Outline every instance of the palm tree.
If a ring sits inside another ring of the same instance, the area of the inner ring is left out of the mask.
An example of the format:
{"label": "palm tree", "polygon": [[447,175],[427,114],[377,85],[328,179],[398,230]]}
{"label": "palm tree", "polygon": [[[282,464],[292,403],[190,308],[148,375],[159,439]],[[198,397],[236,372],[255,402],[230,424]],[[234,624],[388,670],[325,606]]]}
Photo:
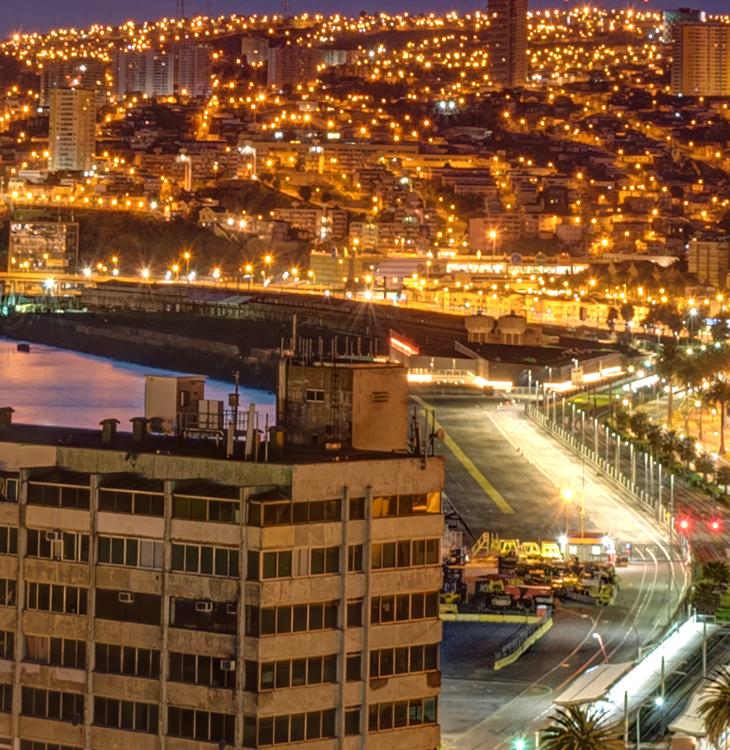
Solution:
{"label": "palm tree", "polygon": [[594,707],[570,706],[566,708],[559,708],[553,718],[551,726],[542,733],[541,749],[546,750],[618,750],[623,747],[623,742],[619,740],[619,735],[615,728],[607,724],[604,712]]}
{"label": "palm tree", "polygon": [[720,442],[719,453],[724,456],[726,452],[725,445],[725,433],[728,405],[730,405],[730,381],[725,380],[724,376],[717,374],[713,379],[709,387],[703,394],[703,398],[708,404],[717,405],[720,412]]}
{"label": "palm tree", "polygon": [[680,459],[685,467],[689,467],[690,462],[694,460],[697,454],[696,442],[691,436],[686,436],[681,439],[681,444],[679,452]]}
{"label": "palm tree", "polygon": [[716,479],[717,483],[724,488],[726,494],[728,490],[728,486],[730,486],[730,466],[724,465],[718,468]]}
{"label": "palm tree", "polygon": [[645,439],[647,431],[650,425],[650,420],[646,412],[637,409],[630,417],[630,428],[638,440],[642,440]]}
{"label": "palm tree", "polygon": [[715,471],[715,463],[709,455],[704,453],[695,459],[695,470],[700,474],[701,474],[706,481],[710,475],[714,475]]}
{"label": "palm tree", "polygon": [[721,666],[708,680],[708,684],[704,692],[704,698],[699,708],[700,715],[704,721],[708,739],[713,746],[719,746],[721,736],[730,728],[730,668]]}
{"label": "palm tree", "polygon": [[659,424],[651,423],[646,433],[646,438],[649,445],[654,454],[658,456],[662,453],[664,446],[665,432]]}
{"label": "palm tree", "polygon": [[679,377],[684,365],[684,353],[678,344],[675,340],[671,340],[663,345],[661,354],[657,360],[656,365],[656,371],[659,376],[667,381],[668,387],[667,416],[667,423],[670,430],[672,428],[673,410],[673,388]]}
{"label": "palm tree", "polygon": [[690,397],[691,393],[699,386],[707,375],[715,369],[715,362],[713,358],[705,353],[695,352],[688,348],[684,350],[677,363],[676,372],[676,380],[684,387],[684,396],[682,407],[684,414],[684,432],[689,433],[689,422],[690,412],[693,401]]}

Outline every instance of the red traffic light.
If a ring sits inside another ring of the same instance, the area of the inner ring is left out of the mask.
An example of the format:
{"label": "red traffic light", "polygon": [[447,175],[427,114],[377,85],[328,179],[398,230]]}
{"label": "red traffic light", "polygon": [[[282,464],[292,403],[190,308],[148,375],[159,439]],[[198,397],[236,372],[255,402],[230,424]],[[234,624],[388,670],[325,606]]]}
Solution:
{"label": "red traffic light", "polygon": [[686,532],[690,529],[690,522],[688,518],[684,517],[678,520],[678,527],[681,531]]}
{"label": "red traffic light", "polygon": [[720,531],[722,527],[722,523],[720,520],[716,519],[712,519],[709,524],[710,530],[713,531]]}

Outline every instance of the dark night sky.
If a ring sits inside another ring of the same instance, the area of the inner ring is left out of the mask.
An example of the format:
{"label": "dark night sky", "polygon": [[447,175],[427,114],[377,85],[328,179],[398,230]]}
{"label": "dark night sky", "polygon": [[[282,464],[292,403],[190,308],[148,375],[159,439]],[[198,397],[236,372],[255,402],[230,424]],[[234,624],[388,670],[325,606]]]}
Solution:
{"label": "dark night sky", "polygon": [[[144,20],[166,15],[174,15],[176,0],[44,0],[0,0],[0,37],[16,30],[41,30],[64,25],[86,26],[93,22],[118,23],[130,18]],[[471,0],[360,0],[350,4],[345,4],[346,12],[354,15],[361,10],[407,10],[413,12],[455,10],[466,11],[485,4]],[[277,12],[280,6],[279,0],[253,0],[246,2],[227,0],[186,0],[186,14],[211,12],[217,14],[224,13]],[[344,9],[341,0],[289,0],[290,12],[316,11],[327,12]],[[690,3],[685,0],[656,0],[650,4],[654,7],[675,7],[689,5],[711,11],[728,11],[728,0],[704,0]],[[630,4],[619,0],[606,0],[607,5],[621,6]],[[533,5],[555,6],[559,3],[543,0]],[[636,2],[634,7],[648,7],[644,2]]]}

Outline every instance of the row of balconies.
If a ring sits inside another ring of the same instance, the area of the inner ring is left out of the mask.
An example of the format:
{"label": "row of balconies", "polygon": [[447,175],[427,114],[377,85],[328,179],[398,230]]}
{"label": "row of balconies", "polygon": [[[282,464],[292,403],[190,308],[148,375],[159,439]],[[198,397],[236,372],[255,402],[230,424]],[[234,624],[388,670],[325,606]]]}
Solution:
{"label": "row of balconies", "polygon": [[[342,521],[267,527],[245,527],[247,546],[258,549],[329,546],[342,544]],[[441,536],[443,521],[441,514],[425,514],[416,516],[372,519],[372,541],[396,539]],[[170,519],[170,537],[177,540],[238,547],[241,540],[241,527],[236,524]],[[161,518],[120,513],[98,512],[97,517],[97,531],[102,534],[160,539],[164,539],[165,521]],[[59,529],[88,533],[90,529],[90,511],[84,510],[27,505],[25,525],[36,528]],[[0,503],[0,525],[19,526],[19,506],[15,503]],[[349,521],[348,544],[366,542],[366,521]]]}
{"label": "row of balconies", "polygon": [[[334,600],[340,597],[340,574],[281,579],[271,579],[258,582],[246,582],[244,588],[244,602],[249,605],[270,606],[291,602]],[[370,591],[373,596],[415,591],[439,590],[441,583],[441,568],[436,565],[418,567],[381,570],[370,573]],[[238,597],[238,580],[212,576],[171,572],[167,574],[166,592],[168,596],[218,601],[235,601]],[[161,593],[162,571],[100,564],[96,568],[96,587],[100,588],[154,594]],[[89,587],[89,564],[26,558],[24,562],[24,576],[25,580]],[[366,577],[359,572],[347,575],[346,598],[359,598],[365,595]],[[0,578],[16,579],[17,560],[15,556],[0,555]]]}
{"label": "row of balconies", "polygon": [[[418,727],[410,727],[387,732],[369,734],[367,738],[367,750],[435,750],[440,743],[440,728],[437,724]],[[83,727],[55,721],[26,717],[20,717],[20,733],[21,737],[78,747],[83,747]],[[159,736],[93,726],[90,729],[92,750],[128,750],[132,747],[136,750],[161,750],[162,744]],[[214,744],[170,737],[165,737],[164,744],[165,750],[211,750]],[[290,748],[300,748],[304,750],[340,750],[339,738],[286,745]],[[0,715],[0,735],[11,736],[10,715]],[[344,737],[344,750],[359,750],[361,737]]]}
{"label": "row of balconies", "polygon": [[[269,661],[298,658],[304,655],[336,653],[340,651],[341,630],[332,629],[257,638],[244,637],[242,658],[257,661]],[[442,625],[438,619],[412,621],[370,626],[368,648],[375,649],[406,645],[433,643],[441,641]],[[24,611],[20,620],[23,633],[73,639],[90,639],[88,628],[91,624],[87,619],[72,615],[35,611]],[[215,656],[236,654],[236,636],[170,627],[167,632],[167,647],[169,651]],[[94,623],[94,641],[162,650],[162,628],[157,626],[96,619]],[[349,628],[344,631],[346,652],[362,651],[364,646],[364,628]],[[16,611],[12,608],[0,608],[0,630],[15,631]]]}
{"label": "row of balconies", "polygon": [[[243,713],[264,716],[313,711],[338,706],[340,687],[336,684],[323,684],[243,694]],[[239,705],[239,694],[232,690],[168,681],[166,685],[166,705],[170,705],[231,714],[237,713]],[[370,704],[438,695],[440,683],[440,672],[430,672],[371,680],[367,686],[367,700]],[[136,677],[93,673],[91,695],[158,704],[162,701],[160,681]],[[85,671],[23,662],[21,666],[21,686],[77,693],[85,692]],[[362,682],[346,682],[345,687],[345,705],[359,705],[362,701]],[[2,681],[8,682],[10,675],[3,671]]]}

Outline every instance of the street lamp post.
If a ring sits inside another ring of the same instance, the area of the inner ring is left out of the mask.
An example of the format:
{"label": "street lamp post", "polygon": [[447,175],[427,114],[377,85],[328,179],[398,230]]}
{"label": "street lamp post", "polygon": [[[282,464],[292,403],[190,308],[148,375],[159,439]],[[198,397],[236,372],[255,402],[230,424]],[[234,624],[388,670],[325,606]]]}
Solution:
{"label": "street lamp post", "polygon": [[[641,709],[650,704],[645,701],[638,705],[636,713],[635,730],[635,738],[636,736],[635,746],[636,750],[640,750],[641,746],[641,726],[640,719]],[[658,695],[653,699],[653,703],[656,708],[661,708],[664,704],[664,695]]]}
{"label": "street lamp post", "polygon": [[571,503],[573,499],[573,492],[571,488],[563,488],[561,491],[561,496],[563,500],[564,505],[565,521],[565,526],[566,536],[568,536],[569,524],[569,511]]}
{"label": "street lamp post", "polygon": [[598,641],[605,663],[609,662],[608,656],[602,636],[598,633],[594,632],[593,634],[593,638]]}

